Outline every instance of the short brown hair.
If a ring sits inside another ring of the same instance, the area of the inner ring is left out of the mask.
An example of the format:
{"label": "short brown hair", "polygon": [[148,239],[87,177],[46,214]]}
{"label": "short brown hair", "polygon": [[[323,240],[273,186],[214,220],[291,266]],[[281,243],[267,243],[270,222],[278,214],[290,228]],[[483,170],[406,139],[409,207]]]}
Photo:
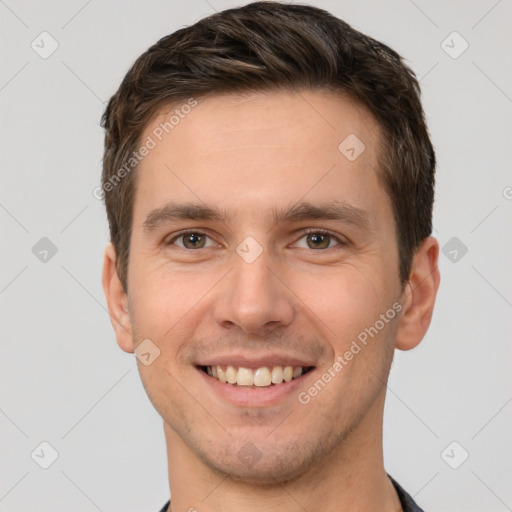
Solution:
{"label": "short brown hair", "polygon": [[126,291],[136,173],[127,171],[120,176],[120,172],[137,149],[140,137],[149,120],[164,106],[217,93],[284,90],[325,90],[342,94],[369,110],[377,120],[383,133],[383,145],[379,161],[379,176],[392,202],[397,231],[399,254],[399,272],[402,285],[407,282],[414,252],[424,238],[431,234],[434,192],[435,155],[428,133],[421,104],[419,82],[397,53],[385,45],[361,33],[328,12],[312,6],[283,4],[275,2],[254,2],[243,7],[219,12],[161,39],[137,59],[110,100],[102,118],[102,125],[106,130],[102,182],[111,238],[117,254],[117,272]]}

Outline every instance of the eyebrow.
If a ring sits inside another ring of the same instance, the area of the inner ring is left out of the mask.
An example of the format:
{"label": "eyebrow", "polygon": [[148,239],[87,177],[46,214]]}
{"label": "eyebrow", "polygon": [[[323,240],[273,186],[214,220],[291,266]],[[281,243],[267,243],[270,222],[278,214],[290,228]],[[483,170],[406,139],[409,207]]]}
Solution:
{"label": "eyebrow", "polygon": [[[287,222],[294,222],[317,219],[334,220],[344,222],[369,231],[373,231],[372,224],[366,212],[354,206],[344,202],[336,201],[318,205],[301,201],[293,204],[284,209],[272,209],[271,212],[274,225]],[[152,210],[147,216],[143,224],[144,232],[149,233],[166,223],[178,220],[191,220],[216,221],[227,223],[230,216],[228,211],[209,205],[192,203],[178,203],[170,202],[159,208]]]}

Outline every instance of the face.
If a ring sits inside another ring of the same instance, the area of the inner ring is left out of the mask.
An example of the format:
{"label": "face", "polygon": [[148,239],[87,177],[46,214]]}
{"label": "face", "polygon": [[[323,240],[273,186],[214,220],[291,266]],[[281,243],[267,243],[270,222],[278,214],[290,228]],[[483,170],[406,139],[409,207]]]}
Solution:
{"label": "face", "polygon": [[[365,424],[379,430],[385,383],[390,366],[401,306],[397,241],[391,203],[377,176],[379,129],[369,113],[345,99],[326,93],[304,91],[299,94],[281,92],[211,96],[197,105],[164,136],[157,129],[170,115],[163,112],[147,126],[141,140],[150,136],[158,143],[138,166],[128,278],[128,302],[134,349],[147,338],[161,353],[150,365],[138,364],[144,387],[177,445],[181,443],[197,459],[213,469],[236,478],[260,480],[288,480],[341,451]],[[340,150],[339,145],[353,133],[365,146],[363,153],[351,138]]]}

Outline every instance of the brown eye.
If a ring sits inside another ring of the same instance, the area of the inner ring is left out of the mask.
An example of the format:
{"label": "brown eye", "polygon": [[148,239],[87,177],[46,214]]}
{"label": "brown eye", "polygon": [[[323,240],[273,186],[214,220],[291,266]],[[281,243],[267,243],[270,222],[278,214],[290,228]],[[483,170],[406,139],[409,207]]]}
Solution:
{"label": "brown eye", "polygon": [[311,233],[306,236],[308,247],[312,249],[324,249],[329,247],[331,241],[331,237],[329,234],[317,233]]}
{"label": "brown eye", "polygon": [[312,229],[306,232],[293,246],[305,249],[312,249],[316,250],[321,249],[329,249],[338,246],[347,245],[340,238],[325,231]]}
{"label": "brown eye", "polygon": [[207,240],[207,236],[201,233],[193,232],[189,232],[181,235],[174,239],[171,243],[187,249],[200,249],[205,247]]}

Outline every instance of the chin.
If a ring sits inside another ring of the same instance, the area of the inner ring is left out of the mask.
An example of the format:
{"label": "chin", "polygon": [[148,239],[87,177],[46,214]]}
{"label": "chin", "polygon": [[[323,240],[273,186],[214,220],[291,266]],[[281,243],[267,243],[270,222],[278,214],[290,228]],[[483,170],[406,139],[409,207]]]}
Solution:
{"label": "chin", "polygon": [[241,443],[233,443],[222,452],[218,451],[218,446],[215,454],[201,450],[198,455],[205,464],[218,474],[238,482],[264,486],[282,484],[296,480],[310,471],[313,466],[320,463],[324,455],[324,449],[318,441],[314,443],[303,439],[299,441],[295,441],[287,443],[264,443],[264,439],[258,444],[259,448],[251,442]]}

